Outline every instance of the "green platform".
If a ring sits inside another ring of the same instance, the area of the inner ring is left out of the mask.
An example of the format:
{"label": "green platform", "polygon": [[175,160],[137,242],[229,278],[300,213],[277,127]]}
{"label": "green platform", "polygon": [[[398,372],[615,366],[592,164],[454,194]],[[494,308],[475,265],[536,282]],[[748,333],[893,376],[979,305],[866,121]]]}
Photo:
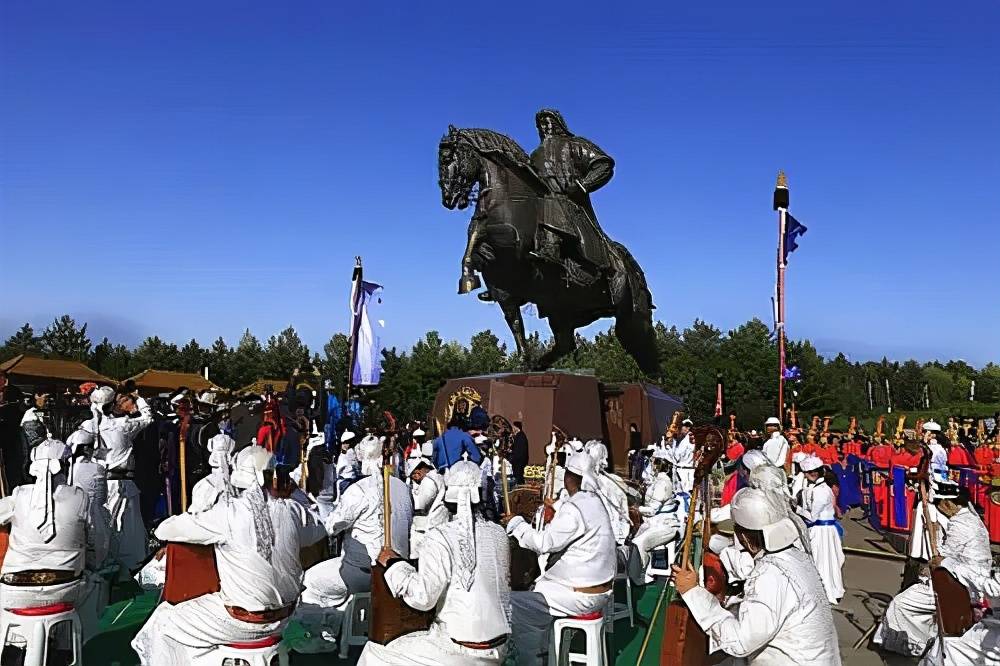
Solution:
{"label": "green platform", "polygon": [[[138,660],[129,643],[155,607],[158,597],[156,593],[144,593],[131,599],[117,602],[108,607],[101,620],[101,633],[88,643],[84,650],[84,664],[104,666],[134,666],[138,664]],[[661,582],[638,591],[638,612],[640,620],[634,629],[629,627],[627,620],[620,620],[616,625],[616,631],[609,638],[610,652],[616,665],[635,665],[645,636],[645,624],[652,614],[662,587]],[[290,661],[293,666],[326,666],[356,663],[360,649],[353,649],[348,660],[341,660],[334,654],[304,655],[293,654]],[[657,666],[662,629],[662,609],[645,657],[639,666]],[[295,624],[289,627],[288,632],[297,631]]]}

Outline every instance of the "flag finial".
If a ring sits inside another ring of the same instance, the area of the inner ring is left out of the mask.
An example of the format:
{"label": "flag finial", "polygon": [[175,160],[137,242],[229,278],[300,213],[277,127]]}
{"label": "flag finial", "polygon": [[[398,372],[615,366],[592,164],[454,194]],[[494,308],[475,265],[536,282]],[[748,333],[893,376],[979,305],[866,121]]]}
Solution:
{"label": "flag finial", "polygon": [[787,178],[785,173],[783,170],[779,170],[777,177],[776,186],[778,188],[788,188],[787,182]]}

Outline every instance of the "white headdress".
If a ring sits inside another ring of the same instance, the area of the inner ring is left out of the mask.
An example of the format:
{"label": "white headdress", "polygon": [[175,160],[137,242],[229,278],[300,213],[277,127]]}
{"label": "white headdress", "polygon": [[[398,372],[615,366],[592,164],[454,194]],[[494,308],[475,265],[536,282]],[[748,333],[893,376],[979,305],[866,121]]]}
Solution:
{"label": "white headdress", "polygon": [[748,486],[766,492],[773,504],[791,520],[797,530],[802,548],[806,553],[811,553],[811,544],[807,527],[801,518],[791,508],[789,503],[790,491],[788,487],[786,474],[783,469],[770,464],[764,464],[753,469],[749,475]]}
{"label": "white headdress", "polygon": [[270,563],[275,539],[274,530],[263,489],[264,471],[274,469],[274,456],[264,448],[254,445],[243,449],[237,456],[235,470],[232,476],[232,484],[239,488],[245,488],[243,496],[248,500],[253,520],[257,553]]}
{"label": "white headdress", "polygon": [[768,464],[769,461],[763,452],[757,449],[751,449],[743,454],[741,458],[741,464],[747,469],[751,471],[756,467],[763,464]]}
{"label": "white headdress", "polygon": [[602,442],[598,440],[591,440],[586,443],[585,448],[586,452],[591,456],[595,463],[595,469],[599,472],[604,470],[608,464],[608,451],[606,445]]}
{"label": "white headdress", "polygon": [[581,476],[582,480],[581,486],[581,490],[592,492],[599,492],[597,483],[594,473],[594,460],[586,453],[581,452],[572,454],[568,459],[566,465],[567,472],[571,472]]}
{"label": "white headdress", "polygon": [[63,442],[55,439],[46,439],[31,450],[29,472],[36,479],[30,497],[30,515],[33,523],[46,543],[55,537],[54,495],[54,485],[53,476],[60,472],[62,461],[69,456],[69,450]]}
{"label": "white headdress", "polygon": [[361,466],[361,473],[364,475],[374,475],[380,472],[382,465],[382,444],[379,438],[372,435],[368,435],[359,442],[356,448],[357,457]]}
{"label": "white headdress", "polygon": [[804,472],[808,472],[817,470],[823,467],[823,462],[818,456],[810,455],[799,463],[800,469]]}
{"label": "white headdress", "polygon": [[231,458],[235,449],[236,443],[234,439],[224,433],[220,433],[210,438],[207,447],[210,453],[209,460],[209,465],[214,468],[217,468],[223,480],[224,490],[227,495],[231,495]]}
{"label": "white headdress", "polygon": [[771,493],[755,488],[746,487],[737,492],[732,499],[732,518],[736,524],[748,530],[760,530],[763,535],[765,550],[772,552],[781,550],[791,545],[800,537],[794,523],[787,515],[787,511],[774,501]]}
{"label": "white headdress", "polygon": [[450,467],[445,474],[445,501],[457,504],[457,511],[454,520],[462,524],[463,533],[460,537],[459,559],[456,577],[459,583],[467,591],[471,589],[474,580],[476,565],[475,523],[471,506],[480,502],[481,468],[470,461],[459,461]]}

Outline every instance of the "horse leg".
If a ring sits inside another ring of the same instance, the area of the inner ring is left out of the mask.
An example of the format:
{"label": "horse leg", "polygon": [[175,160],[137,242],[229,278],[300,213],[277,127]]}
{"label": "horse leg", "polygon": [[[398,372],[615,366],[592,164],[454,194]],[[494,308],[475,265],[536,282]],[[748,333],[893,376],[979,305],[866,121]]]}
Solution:
{"label": "horse leg", "polygon": [[550,367],[561,358],[573,352],[576,348],[575,326],[569,321],[563,321],[550,317],[550,324],[554,339],[553,347],[540,358],[536,365],[536,369],[543,370]]}
{"label": "horse leg", "polygon": [[522,303],[517,299],[494,288],[489,289],[495,297],[504,315],[506,321],[513,336],[518,354],[523,358],[526,351],[526,344],[524,324],[521,312],[521,307]]}
{"label": "horse leg", "polygon": [[649,377],[656,377],[659,373],[659,361],[654,332],[650,313],[629,312],[619,311],[614,329],[616,336],[626,351],[634,357],[641,370]]}
{"label": "horse leg", "polygon": [[484,219],[473,215],[468,231],[467,244],[461,261],[462,271],[458,293],[463,294],[469,293],[482,286],[481,281],[475,272],[473,254],[476,246],[484,235],[485,229]]}

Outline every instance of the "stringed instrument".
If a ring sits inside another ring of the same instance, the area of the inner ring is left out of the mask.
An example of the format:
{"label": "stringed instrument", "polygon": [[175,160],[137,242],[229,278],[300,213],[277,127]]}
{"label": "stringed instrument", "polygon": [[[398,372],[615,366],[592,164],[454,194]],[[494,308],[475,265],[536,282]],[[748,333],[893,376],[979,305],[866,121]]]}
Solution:
{"label": "stringed instrument", "polygon": [[[402,600],[393,595],[385,580],[386,567],[377,562],[372,566],[371,615],[368,635],[370,640],[384,645],[403,635],[428,629],[434,617],[434,611],[419,611],[409,606]],[[394,435],[387,435],[383,451],[382,499],[383,505],[383,526],[384,532],[383,551],[392,552],[391,499],[391,480],[394,472],[392,463],[394,440]],[[386,413],[392,426],[395,421]]]}
{"label": "stringed instrument", "polygon": [[555,510],[546,500],[554,500],[555,488],[556,470],[558,455],[568,439],[566,433],[554,423],[552,427],[554,440],[553,442],[554,450],[550,457],[549,475],[546,479],[542,500],[543,506],[541,516],[543,525],[547,525],[554,518]]}
{"label": "stringed instrument", "polygon": [[186,451],[187,447],[187,437],[192,417],[192,405],[188,397],[183,397],[175,404],[175,412],[179,418],[178,429],[178,461],[180,477],[181,507],[182,513],[187,511],[188,503]]}
{"label": "stringed instrument", "polygon": [[[510,569],[510,586],[512,591],[528,591],[541,573],[538,556],[535,552],[521,546],[515,537],[508,536],[510,555],[509,561]],[[496,415],[491,419],[488,437],[499,439],[499,454],[501,482],[504,513],[508,515],[515,515],[511,502],[511,494],[508,486],[507,459],[511,452],[513,436],[513,428],[509,421],[502,416]]]}
{"label": "stringed instrument", "polygon": [[221,590],[214,545],[199,545],[183,543],[167,543],[166,554],[165,580],[163,592],[163,600],[170,604],[176,604]]}
{"label": "stringed instrument", "polygon": [[[664,630],[660,656],[660,666],[701,666],[709,662],[708,637],[695,620],[681,598],[677,595],[669,604],[664,623]],[[695,483],[691,493],[691,501],[687,520],[680,565],[687,568],[705,563],[704,554],[701,563],[692,563],[691,549],[694,532],[695,515],[699,495],[707,491],[705,483],[712,468],[723,453],[725,440],[721,430],[712,426],[698,426],[690,432],[696,446],[695,473]],[[718,583],[718,572],[715,567],[721,568],[721,562],[715,563],[709,557],[709,562],[712,567],[711,578]],[[709,502],[703,499],[706,509],[703,513],[707,521]],[[706,543],[702,543],[702,550],[705,550]]]}

